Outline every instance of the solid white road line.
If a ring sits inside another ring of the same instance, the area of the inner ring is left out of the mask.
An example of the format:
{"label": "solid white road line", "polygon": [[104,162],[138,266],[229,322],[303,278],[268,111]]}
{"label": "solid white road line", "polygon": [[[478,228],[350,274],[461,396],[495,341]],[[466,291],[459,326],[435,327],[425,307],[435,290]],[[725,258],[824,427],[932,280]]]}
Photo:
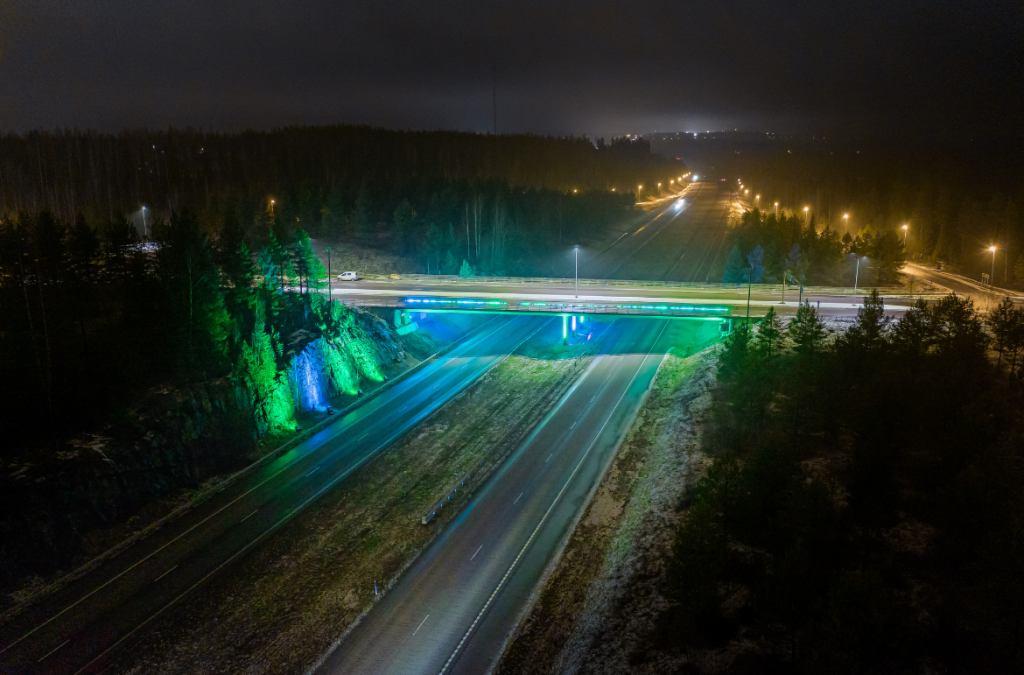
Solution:
{"label": "solid white road line", "polygon": [[583,464],[622,401],[653,351],[667,327],[667,323],[653,342],[651,347],[602,425],[586,450],[532,533],[470,626],[465,633],[455,649],[441,669],[439,675],[444,675],[483,616],[535,538],[564,493]]}
{"label": "solid white road line", "polygon": [[415,631],[414,630],[413,636],[415,636],[418,631],[423,625],[429,617],[429,613],[419,625]]}
{"label": "solid white road line", "polygon": [[67,640],[62,643],[50,652],[45,655],[39,659],[38,659],[37,663],[41,662],[49,656],[59,650],[71,640]]}

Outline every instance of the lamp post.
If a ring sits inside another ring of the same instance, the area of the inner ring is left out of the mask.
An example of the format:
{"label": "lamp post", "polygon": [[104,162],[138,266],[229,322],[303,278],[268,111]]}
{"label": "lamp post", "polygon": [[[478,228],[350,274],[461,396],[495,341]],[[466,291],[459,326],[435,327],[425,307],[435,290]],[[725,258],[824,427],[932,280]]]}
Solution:
{"label": "lamp post", "polygon": [[146,206],[142,205],[142,215],[144,231],[144,236],[148,238],[148,230],[146,220]]}
{"label": "lamp post", "polygon": [[990,286],[994,286],[994,268],[996,251],[996,247],[994,245],[989,247],[989,249],[992,254],[991,272],[990,279]]}
{"label": "lamp post", "polygon": [[774,202],[774,207],[776,219],[778,216],[778,208],[779,204],[776,200],[776,202]]}
{"label": "lamp post", "polygon": [[848,213],[843,215],[844,223],[844,233],[848,235],[848,229],[849,215]]}
{"label": "lamp post", "polygon": [[861,260],[865,256],[859,256],[855,254],[857,260],[855,276],[855,281],[854,294],[856,299],[857,293],[857,289],[859,281],[859,264]]}
{"label": "lamp post", "polygon": [[805,206],[803,209],[805,213],[805,225],[809,222],[808,217],[809,219],[809,207]]}
{"label": "lamp post", "polygon": [[574,246],[575,258],[575,296],[578,300],[578,259],[579,245]]}
{"label": "lamp post", "polygon": [[904,249],[906,250],[907,243],[908,229],[908,224],[903,224],[902,228],[904,232]]}
{"label": "lamp post", "polygon": [[749,324],[749,316],[751,293],[752,277],[752,273],[753,267],[751,266],[748,270],[748,294],[746,312],[746,319]]}
{"label": "lamp post", "polygon": [[331,247],[326,247],[326,249],[328,260],[328,283],[329,303],[333,302],[332,290],[331,269]]}
{"label": "lamp post", "polygon": [[274,215],[274,210],[275,200],[271,198],[270,203],[270,210],[271,216],[273,219]]}

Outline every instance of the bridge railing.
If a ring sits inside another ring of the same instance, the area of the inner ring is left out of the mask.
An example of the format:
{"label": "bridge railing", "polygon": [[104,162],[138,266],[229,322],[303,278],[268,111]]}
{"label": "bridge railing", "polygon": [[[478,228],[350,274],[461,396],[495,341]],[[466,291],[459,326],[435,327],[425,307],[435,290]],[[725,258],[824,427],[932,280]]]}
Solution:
{"label": "bridge railing", "polygon": [[[397,280],[388,275],[368,274],[363,276],[359,280],[392,282],[396,280],[418,283],[445,284],[483,284],[557,286],[575,287],[576,281],[572,278],[485,276],[464,277],[447,275],[401,274]],[[744,283],[737,284],[643,280],[589,279],[581,278],[578,282],[580,287],[621,288],[655,288],[718,291],[745,291],[748,285]],[[898,287],[861,287],[856,288],[856,295],[867,295],[873,290],[878,290],[880,294],[889,297],[913,298],[920,297],[932,297],[936,293],[908,293],[906,289]],[[808,286],[803,289],[805,294],[846,296],[855,294],[854,287]],[[762,292],[783,293],[783,284],[754,284],[754,288]],[[786,285],[786,293],[799,293],[799,286]]]}
{"label": "bridge railing", "polygon": [[348,307],[401,309],[413,312],[431,312],[448,311],[498,313],[572,315],[591,314],[626,316],[663,317],[681,318],[686,317],[700,318],[715,317],[727,318],[732,315],[730,308],[706,306],[683,306],[675,303],[666,305],[652,304],[628,304],[573,302],[531,302],[477,301],[462,299],[447,300],[436,298],[422,299],[385,296],[357,297],[341,295],[333,299]]}

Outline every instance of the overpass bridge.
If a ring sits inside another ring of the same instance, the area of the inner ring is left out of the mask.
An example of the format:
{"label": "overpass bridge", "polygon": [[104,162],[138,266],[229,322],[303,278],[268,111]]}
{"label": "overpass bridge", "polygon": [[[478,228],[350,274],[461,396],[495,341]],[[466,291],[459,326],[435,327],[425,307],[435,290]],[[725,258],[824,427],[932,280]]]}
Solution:
{"label": "overpass bridge", "polygon": [[[683,319],[720,320],[738,317],[762,317],[771,306],[781,315],[794,315],[801,299],[811,301],[822,315],[855,315],[870,288],[813,287],[799,288],[765,284],[727,284],[589,279],[575,279],[508,277],[463,277],[434,275],[369,275],[355,282],[332,282],[332,298],[348,306],[393,308],[405,312],[456,312],[525,314],[638,316]],[[919,298],[934,299],[940,295],[939,291],[909,294],[899,288],[879,288],[889,310],[895,313],[905,311]]]}

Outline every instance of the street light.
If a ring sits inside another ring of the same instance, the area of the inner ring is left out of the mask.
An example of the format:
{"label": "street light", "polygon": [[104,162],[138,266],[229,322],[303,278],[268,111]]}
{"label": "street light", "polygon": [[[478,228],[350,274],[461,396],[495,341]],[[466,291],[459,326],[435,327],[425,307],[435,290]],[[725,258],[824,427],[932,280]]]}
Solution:
{"label": "street light", "polygon": [[803,210],[804,210],[805,214],[805,224],[809,222],[808,219],[809,209],[810,208],[805,206]]}
{"label": "street light", "polygon": [[326,249],[328,260],[328,283],[329,299],[329,303],[333,302],[332,288],[331,277],[331,247],[326,247]]}
{"label": "street light", "polygon": [[908,224],[903,224],[902,228],[904,232],[904,249],[906,249],[907,244],[908,228]]}
{"label": "street light", "polygon": [[774,202],[774,208],[776,217],[778,217],[778,208],[779,204],[776,200],[776,202]]}
{"label": "street light", "polygon": [[273,218],[274,214],[274,210],[275,200],[271,199],[270,202],[270,209],[271,215]]}
{"label": "street light", "polygon": [[994,268],[995,260],[996,248],[993,244],[993,246],[988,247],[992,254],[992,263],[990,279],[990,286],[994,286]]}
{"label": "street light", "polygon": [[574,245],[575,259],[575,296],[578,300],[578,259],[579,245]]}
{"label": "street light", "polygon": [[148,232],[146,220],[146,206],[142,205],[142,215],[144,230],[144,236],[148,237]]}
{"label": "street light", "polygon": [[859,256],[856,254],[854,254],[857,260],[855,276],[855,281],[854,294],[856,298],[857,292],[857,288],[859,280],[859,264],[862,259],[866,259],[866,256]]}
{"label": "street light", "polygon": [[844,223],[844,233],[848,234],[848,224],[849,214],[845,214],[843,215]]}

